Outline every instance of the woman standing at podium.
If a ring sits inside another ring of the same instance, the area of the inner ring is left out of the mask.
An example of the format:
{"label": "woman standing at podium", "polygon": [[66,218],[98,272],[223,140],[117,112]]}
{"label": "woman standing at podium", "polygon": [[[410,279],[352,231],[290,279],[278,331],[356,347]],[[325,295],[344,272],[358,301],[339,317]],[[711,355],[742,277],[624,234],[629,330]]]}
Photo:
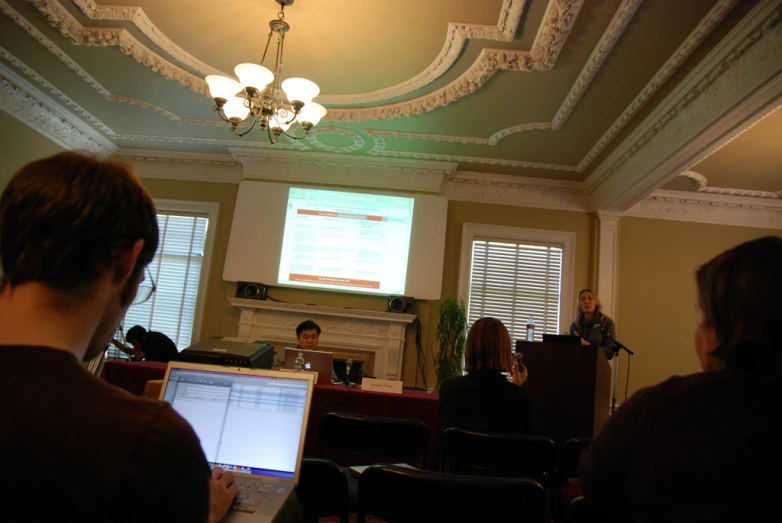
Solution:
{"label": "woman standing at podium", "polygon": [[580,291],[574,319],[571,324],[569,334],[581,336],[583,345],[591,344],[599,346],[604,350],[606,356],[609,360],[614,357],[607,337],[615,338],[616,332],[614,321],[601,311],[602,306],[599,299],[589,288]]}

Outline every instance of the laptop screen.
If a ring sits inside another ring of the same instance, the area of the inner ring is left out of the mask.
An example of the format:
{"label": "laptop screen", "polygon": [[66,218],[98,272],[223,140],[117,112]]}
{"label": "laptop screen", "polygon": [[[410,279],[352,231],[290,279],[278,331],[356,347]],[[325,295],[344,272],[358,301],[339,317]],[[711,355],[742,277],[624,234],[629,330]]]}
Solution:
{"label": "laptop screen", "polygon": [[304,380],[207,370],[171,368],[163,398],[179,414],[189,422],[198,436],[208,462],[229,471],[294,479],[302,434],[309,382]]}

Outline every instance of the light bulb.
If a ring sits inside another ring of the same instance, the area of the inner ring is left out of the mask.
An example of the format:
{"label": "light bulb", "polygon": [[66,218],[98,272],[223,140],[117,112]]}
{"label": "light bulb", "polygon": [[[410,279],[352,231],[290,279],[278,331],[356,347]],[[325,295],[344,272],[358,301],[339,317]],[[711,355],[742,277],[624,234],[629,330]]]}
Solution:
{"label": "light bulb", "polygon": [[321,119],[327,114],[327,110],[321,105],[314,102],[308,102],[302,108],[297,117],[300,122],[309,122],[314,126],[318,124]]}
{"label": "light bulb", "polygon": [[274,74],[268,69],[260,65],[251,63],[244,63],[236,66],[235,71],[242,88],[249,87],[255,88],[259,91],[263,91],[266,87],[274,78]]}
{"label": "light bulb", "polygon": [[299,101],[306,104],[319,94],[319,88],[314,82],[301,78],[290,78],[283,81],[281,86],[290,102]]}
{"label": "light bulb", "polygon": [[210,75],[205,78],[209,88],[210,94],[213,98],[221,98],[229,100],[242,90],[241,85],[236,81],[228,77],[217,75]]}
{"label": "light bulb", "polygon": [[242,121],[246,119],[250,111],[250,109],[244,105],[245,99],[235,96],[228,99],[228,100],[223,107],[223,111],[226,117],[231,120],[237,119],[238,121]]}

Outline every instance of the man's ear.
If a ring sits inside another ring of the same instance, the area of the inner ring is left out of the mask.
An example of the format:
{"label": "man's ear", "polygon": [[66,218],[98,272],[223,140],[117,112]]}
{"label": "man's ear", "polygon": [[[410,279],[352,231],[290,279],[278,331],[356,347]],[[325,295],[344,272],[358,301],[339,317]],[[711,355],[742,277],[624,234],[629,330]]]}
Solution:
{"label": "man's ear", "polygon": [[124,285],[133,273],[139,255],[144,245],[144,239],[137,239],[129,250],[123,250],[120,254],[116,263],[115,263],[112,281],[114,284]]}

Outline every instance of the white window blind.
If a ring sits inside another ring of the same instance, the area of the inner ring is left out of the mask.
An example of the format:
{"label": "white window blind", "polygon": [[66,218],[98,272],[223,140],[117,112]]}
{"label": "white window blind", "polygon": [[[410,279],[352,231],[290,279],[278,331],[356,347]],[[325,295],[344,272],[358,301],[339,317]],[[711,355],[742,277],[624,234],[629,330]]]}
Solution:
{"label": "white window blind", "polygon": [[479,239],[473,240],[468,309],[468,325],[485,316],[491,316],[501,320],[509,331],[513,340],[526,339],[526,324],[531,315],[535,321],[535,340],[540,342],[543,333],[559,333],[563,247],[558,245],[506,240]]}
{"label": "white window blind", "polygon": [[125,332],[134,325],[140,325],[147,329],[164,333],[173,340],[179,350],[189,347],[191,341],[208,225],[208,216],[195,214],[158,212],[157,216],[160,233],[160,243],[156,254],[149,267],[157,289],[150,299],[144,303],[133,305],[127,311],[124,322]]}

